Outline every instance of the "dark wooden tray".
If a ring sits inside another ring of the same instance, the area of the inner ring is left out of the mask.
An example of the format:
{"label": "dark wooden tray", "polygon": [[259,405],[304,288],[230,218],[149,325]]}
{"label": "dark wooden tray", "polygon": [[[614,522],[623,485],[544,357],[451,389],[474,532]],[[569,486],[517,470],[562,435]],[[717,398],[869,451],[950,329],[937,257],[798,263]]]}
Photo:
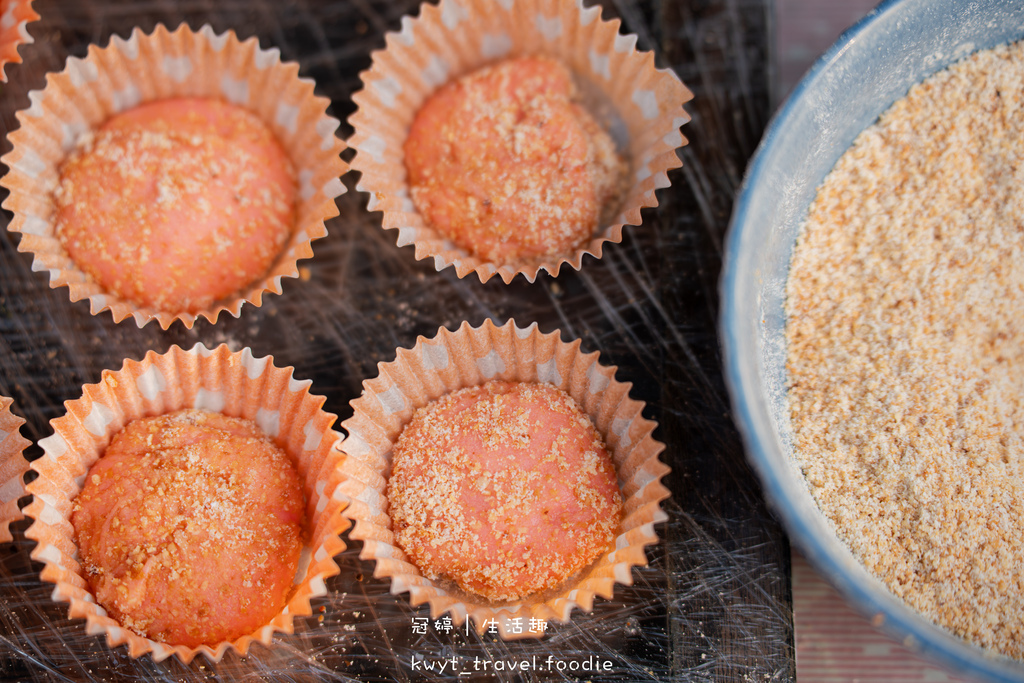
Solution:
{"label": "dark wooden tray", "polygon": [[[721,374],[716,328],[722,238],[747,159],[760,138],[769,109],[768,0],[605,1],[605,17],[619,16],[642,50],[655,50],[658,66],[673,68],[694,93],[682,169],[671,173],[672,187],[658,192],[660,207],[644,211],[644,225],[626,229],[624,243],[606,246],[603,260],[585,259],[582,273],[567,269],[556,279],[541,275],[536,283],[464,280],[414,259],[412,247],[397,248],[349,174],[329,236],[315,243],[307,280],[285,280],[284,293],[212,325],[201,320],[192,331],[113,323],[109,314],[90,316],[87,302],[70,303],[66,289],[50,290],[46,274],[30,271],[31,257],[16,252],[17,235],[0,234],[0,394],[15,398],[14,411],[28,421],[22,433],[33,442],[52,433],[47,423],[105,369],[177,345],[230,343],[294,368],[343,420],[378,363],[443,327],[510,319],[582,340],[583,351],[597,351],[648,405],[644,415],[660,423],[656,436],[668,446],[663,458],[673,469],[662,543],[649,551],[650,567],[634,571],[634,587],[618,586],[613,600],[599,599],[592,614],[575,613],[570,624],[553,624],[542,641],[501,642],[490,636],[415,632],[414,621],[430,615],[373,578],[373,566],[358,559],[358,542],[337,558],[343,573],[328,583],[330,594],[313,605],[320,618],[298,619],[294,636],[276,636],[274,648],[255,647],[245,659],[229,653],[221,663],[136,660],[84,631],[84,622],[67,620],[67,605],[52,603],[19,523],[13,543],[0,547],[0,678],[7,680],[427,680],[599,680],[774,681],[795,679],[787,541],[765,507],[734,427]],[[343,121],[354,111],[351,96],[386,31],[399,29],[401,16],[417,12],[418,2],[283,0],[35,0],[43,19],[29,28],[36,42],[23,50],[24,65],[9,67],[10,81],[0,92],[0,123],[5,134],[17,125],[14,114],[67,58],[137,27],[210,24],[278,49],[332,101],[332,114]],[[495,663],[533,658],[566,662],[611,661],[611,671],[494,672]],[[462,676],[424,675],[413,661],[455,656]],[[346,139],[352,130],[344,122],[338,134]]]}

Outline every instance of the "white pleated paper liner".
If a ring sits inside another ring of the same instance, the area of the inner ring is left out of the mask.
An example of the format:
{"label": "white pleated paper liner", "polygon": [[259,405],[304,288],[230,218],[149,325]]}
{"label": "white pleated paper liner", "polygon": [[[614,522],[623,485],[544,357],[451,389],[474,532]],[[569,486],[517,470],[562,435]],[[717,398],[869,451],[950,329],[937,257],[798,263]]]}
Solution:
{"label": "white pleated paper liner", "polygon": [[24,449],[31,443],[21,435],[20,428],[26,421],[12,412],[13,399],[0,396],[0,543],[13,541],[10,524],[22,519],[23,515],[18,506],[18,500],[26,494],[24,476],[29,469],[29,464],[23,455]]}
{"label": "white pleated paper liner", "polygon": [[[453,265],[459,278],[475,272],[483,283],[497,274],[507,284],[519,273],[532,283],[542,269],[556,276],[564,263],[579,270],[585,253],[600,259],[605,242],[621,242],[624,225],[641,225],[641,208],[658,206],[654,190],[670,186],[668,171],[681,166],[676,150],[688,142],[678,129],[691,119],[682,107],[693,95],[671,70],[655,68],[653,53],[636,51],[636,36],[619,34],[620,20],[602,21],[600,7],[585,8],[575,0],[441,0],[440,5],[422,4],[418,18],[404,17],[401,32],[386,35],[386,48],[373,53],[372,67],[361,75],[364,88],[352,97],[358,108],[349,119],[355,131],[347,143],[357,151],[351,167],[363,174],[356,188],[369,194],[369,210],[383,212],[382,227],[398,230],[397,246],[414,245],[416,259],[433,259],[438,271]],[[592,99],[613,112],[592,111],[608,127],[631,168],[617,215],[574,252],[540,263],[498,263],[484,261],[460,248],[425,222],[412,202],[405,169],[403,147],[417,110],[440,85],[499,59],[543,54],[569,66],[588,101]]]}
{"label": "white pleated paper liner", "polygon": [[[245,301],[259,307],[266,292],[281,294],[281,278],[298,277],[297,260],[312,257],[311,241],[327,235],[325,221],[339,214],[334,199],[346,190],[339,177],[348,170],[340,155],[346,145],[334,135],[340,122],[326,113],[330,101],[314,95],[314,82],[298,77],[299,64],[281,62],[278,49],[261,49],[254,37],[240,42],[233,32],[217,34],[208,25],[195,32],[184,24],[172,32],[159,24],[150,35],[136,29],[127,40],[114,36],[107,47],[91,46],[85,59],[70,57],[63,72],[48,75],[45,89],[30,94],[31,106],[16,115],[21,127],[9,135],[13,149],[1,159],[11,169],[0,182],[11,193],[2,206],[14,213],[7,229],[22,235],[18,249],[34,254],[33,270],[49,273],[51,288],[67,286],[72,302],[88,298],[93,315],[109,309],[116,323],[131,316],[140,327],[155,319],[164,329],[178,319],[189,329],[200,315],[214,323],[222,311],[237,317]],[[54,192],[59,180],[59,166],[83,133],[95,129],[113,115],[143,103],[175,97],[199,97],[219,99],[240,106],[257,115],[278,139],[296,169],[297,187],[293,232],[269,272],[235,297],[215,302],[209,309],[195,313],[139,307],[104,291],[69,258],[54,231]]]}
{"label": "white pleated paper liner", "polygon": [[39,19],[39,15],[33,8],[33,0],[0,0],[0,82],[7,82],[6,65],[20,63],[22,59],[18,49],[24,45],[31,44],[34,40],[27,30],[28,24]]}
{"label": "white pleated paper liner", "polygon": [[[50,422],[55,434],[40,441],[45,454],[30,465],[40,476],[26,487],[34,497],[24,513],[34,520],[25,535],[37,542],[31,558],[46,564],[40,578],[55,584],[53,600],[70,603],[69,618],[84,618],[87,633],[105,635],[110,648],[125,644],[132,658],[150,653],[157,662],[175,654],[187,664],[199,653],[216,662],[231,648],[244,656],[253,641],[270,646],[274,632],[292,633],[294,616],[311,615],[310,598],[326,594],[325,579],[340,572],[332,558],[346,547],[339,536],[350,524],[339,513],[344,504],[331,497],[340,477],[338,442],[341,436],[331,428],[337,417],[322,410],[324,399],[309,392],[311,381],[294,379],[291,367],[275,368],[272,357],[255,358],[248,349],[233,353],[224,344],[210,351],[200,344],[187,351],[174,346],[165,354],[148,353],[141,362],[127,360],[119,371],[104,371],[101,382],[83,387],[83,397],[65,403],[67,414]],[[73,502],[81,489],[89,467],[100,457],[113,436],[132,420],[187,408],[201,408],[252,420],[293,459],[305,492],[308,539],[294,589],[284,609],[265,626],[233,641],[193,648],[150,640],[119,625],[94,599],[80,563],[70,520]]]}
{"label": "white pleated paper liner", "polygon": [[[632,567],[647,565],[645,547],[659,541],[654,526],[668,518],[659,504],[671,494],[659,481],[670,469],[657,458],[665,447],[651,436],[657,424],[642,417],[643,403],[629,398],[630,384],[614,380],[615,368],[600,365],[596,353],[580,354],[580,341],[562,342],[558,333],[541,334],[535,324],[523,330],[510,321],[499,327],[488,321],[476,329],[465,323],[454,333],[442,327],[433,339],[420,338],[412,349],[398,349],[396,361],[379,364],[380,376],[363,382],[363,394],[351,403],[355,414],[341,425],[347,436],[343,443],[342,480],[334,495],[350,502],[343,514],[355,522],[350,538],[363,541],[362,558],[375,561],[375,576],[390,578],[392,594],[408,592],[413,606],[428,602],[434,619],[449,612],[458,625],[471,617],[479,633],[493,622],[503,638],[539,637],[543,632],[522,627],[533,620],[566,622],[574,606],[590,612],[596,595],[612,600],[615,583],[632,584]],[[512,603],[491,603],[482,598],[443,587],[423,576],[396,544],[389,517],[386,487],[393,445],[417,409],[450,392],[492,380],[549,382],[574,398],[604,438],[616,468],[624,503],[624,513],[614,546],[590,566],[551,591]]]}

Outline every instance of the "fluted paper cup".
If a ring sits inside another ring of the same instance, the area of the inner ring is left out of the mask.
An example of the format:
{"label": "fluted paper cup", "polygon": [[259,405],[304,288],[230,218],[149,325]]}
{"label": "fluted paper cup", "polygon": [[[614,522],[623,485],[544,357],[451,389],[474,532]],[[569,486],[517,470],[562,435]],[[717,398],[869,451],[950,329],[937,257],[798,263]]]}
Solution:
{"label": "fluted paper cup", "polygon": [[13,399],[0,396],[0,542],[9,542],[13,540],[9,524],[24,518],[18,506],[18,499],[26,494],[24,475],[30,468],[22,452],[31,443],[21,435],[20,430],[25,421],[12,412]]}
{"label": "fluted paper cup", "polygon": [[[621,242],[623,226],[642,224],[641,208],[658,206],[655,191],[670,186],[668,171],[681,165],[676,150],[688,143],[678,129],[690,119],[683,106],[693,95],[671,70],[655,68],[653,54],[636,51],[636,36],[619,34],[620,21],[602,21],[600,7],[585,8],[573,0],[441,0],[440,5],[423,4],[418,18],[403,18],[401,32],[386,35],[386,48],[373,53],[372,67],[362,74],[363,90],[352,96],[359,109],[348,119],[355,130],[348,144],[357,151],[351,167],[363,174],[356,188],[369,194],[369,210],[383,212],[382,227],[398,230],[397,245],[415,245],[416,259],[433,259],[437,271],[452,265],[460,278],[475,272],[483,283],[497,274],[508,284],[519,273],[532,283],[542,269],[556,276],[564,263],[578,270],[586,254],[600,259],[605,242]],[[412,200],[406,172],[403,148],[416,113],[427,98],[443,84],[500,59],[534,55],[555,58],[572,71],[585,105],[615,140],[630,169],[615,216],[573,252],[542,261],[490,262],[468,253],[424,221]]]}
{"label": "fluted paper cup", "polygon": [[[342,480],[334,495],[349,502],[343,514],[355,522],[350,537],[362,541],[361,558],[375,562],[375,576],[390,578],[392,594],[408,592],[413,605],[429,603],[433,619],[447,612],[458,625],[471,618],[478,633],[493,627],[504,638],[541,637],[545,630],[526,628],[530,623],[567,622],[574,607],[590,612],[595,596],[612,599],[615,584],[632,584],[632,567],[647,565],[645,547],[658,542],[655,525],[668,519],[659,504],[670,495],[660,480],[670,469],[657,458],[665,446],[651,437],[656,424],[642,417],[643,403],[629,398],[630,384],[614,380],[615,368],[599,365],[597,353],[581,354],[579,341],[563,342],[558,333],[542,334],[534,324],[524,330],[511,321],[499,327],[488,321],[476,329],[465,323],[454,333],[442,327],[433,339],[419,338],[413,349],[399,349],[395,361],[379,364],[379,377],[365,381],[362,395],[351,404],[355,414],[341,425],[347,436],[342,445],[345,457],[341,465]],[[547,382],[571,395],[604,439],[616,469],[623,500],[623,516],[613,545],[589,566],[554,589],[513,602],[498,603],[443,586],[425,577],[397,545],[388,512],[386,493],[393,446],[417,409],[450,392],[496,379],[521,382]]]}
{"label": "fluted paper cup", "polygon": [[[237,317],[245,301],[259,307],[266,292],[281,294],[281,278],[298,276],[297,260],[312,257],[311,241],[327,235],[325,221],[339,214],[334,199],[346,190],[339,177],[348,170],[339,155],[346,147],[334,134],[340,122],[326,113],[330,100],[314,95],[314,82],[298,77],[298,64],[281,62],[278,49],[261,49],[254,37],[242,42],[231,32],[217,34],[208,25],[195,32],[183,24],[172,33],[159,24],[151,35],[136,29],[127,40],[114,36],[107,47],[91,46],[85,59],[70,57],[63,72],[48,75],[46,88],[31,94],[32,105],[17,115],[21,127],[9,135],[13,149],[1,159],[11,169],[0,182],[11,193],[2,206],[14,213],[7,229],[22,235],[18,249],[34,254],[33,270],[49,273],[51,288],[67,286],[72,302],[88,298],[93,315],[109,309],[116,323],[131,315],[140,327],[155,319],[165,329],[176,319],[190,328],[200,315],[214,323],[223,310]],[[55,190],[59,183],[61,163],[81,138],[114,115],[144,103],[176,97],[214,98],[248,109],[268,127],[290,158],[296,175],[296,200],[292,233],[267,273],[242,291],[198,312],[158,310],[134,304],[105,291],[70,259],[55,232]]]}
{"label": "fluted paper cup", "polygon": [[[150,653],[157,662],[175,654],[186,663],[200,653],[217,662],[230,648],[244,655],[253,641],[269,645],[274,632],[292,633],[294,616],[311,615],[310,599],[326,593],[325,579],[340,572],[332,557],[344,549],[340,534],[350,525],[339,513],[344,504],[330,497],[339,479],[339,434],[331,429],[337,417],[321,410],[324,399],[309,393],[310,381],[294,379],[291,368],[275,368],[272,357],[255,358],[248,349],[232,353],[224,344],[212,350],[199,344],[187,351],[174,346],[165,354],[148,353],[141,362],[127,360],[120,371],[105,371],[99,384],[85,385],[82,398],[66,402],[67,414],[50,422],[55,434],[40,441],[45,454],[30,465],[40,476],[26,487],[34,497],[24,513],[34,520],[25,535],[37,542],[31,558],[44,563],[41,579],[55,584],[53,600],[70,603],[69,618],[86,618],[86,632],[105,635],[110,647],[126,645],[132,658]],[[116,622],[96,603],[80,561],[70,520],[74,501],[81,490],[89,467],[101,456],[112,437],[133,420],[188,408],[204,409],[251,420],[292,458],[305,493],[308,545],[303,551],[292,592],[283,610],[266,625],[234,640],[194,648],[151,640]]]}
{"label": "fluted paper cup", "polygon": [[31,44],[34,40],[27,30],[28,24],[39,19],[39,14],[32,8],[33,0],[0,0],[0,82],[7,82],[6,68],[7,64],[21,63],[22,59],[19,53],[19,48],[23,45]]}

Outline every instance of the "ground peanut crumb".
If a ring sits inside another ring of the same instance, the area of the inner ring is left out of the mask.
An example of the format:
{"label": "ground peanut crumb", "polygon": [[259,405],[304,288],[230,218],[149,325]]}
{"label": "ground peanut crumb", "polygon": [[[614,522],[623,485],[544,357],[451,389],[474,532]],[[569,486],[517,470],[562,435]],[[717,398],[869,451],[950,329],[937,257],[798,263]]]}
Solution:
{"label": "ground peanut crumb", "polygon": [[392,472],[387,489],[396,543],[428,578],[453,580],[461,589],[493,601],[515,600],[554,587],[612,548],[622,516],[622,501],[612,460],[598,431],[571,396],[548,384],[493,381],[452,392],[418,410],[395,444]]}
{"label": "ground peanut crumb", "polygon": [[427,223],[463,249],[484,260],[501,263],[542,263],[574,253],[616,214],[629,164],[616,151],[615,142],[581,103],[573,75],[567,66],[546,57],[523,57],[496,62],[444,85],[423,104],[413,121],[404,148],[412,199]]}
{"label": "ground peanut crumb", "polygon": [[305,502],[298,474],[291,459],[251,421],[200,410],[183,410],[172,413],[133,420],[118,432],[90,470],[88,482],[74,501],[71,518],[82,564],[95,599],[115,621],[139,635],[162,642],[189,647],[234,640],[261,627],[284,608],[292,587],[303,543]]}
{"label": "ground peanut crumb", "polygon": [[787,291],[789,394],[795,453],[818,504],[857,557],[894,592],[926,616],[975,644],[1024,659],[1024,480],[1022,474],[1024,424],[1024,240],[1024,108],[1024,48],[1017,44],[978,53],[917,85],[856,140],[820,188],[794,253]]}

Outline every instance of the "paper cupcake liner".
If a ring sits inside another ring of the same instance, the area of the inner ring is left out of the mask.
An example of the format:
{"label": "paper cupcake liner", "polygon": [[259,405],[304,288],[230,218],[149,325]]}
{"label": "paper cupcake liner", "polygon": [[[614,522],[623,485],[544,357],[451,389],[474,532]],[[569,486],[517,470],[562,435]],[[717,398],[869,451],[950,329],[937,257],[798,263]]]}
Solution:
{"label": "paper cupcake liner", "polygon": [[26,422],[11,411],[12,399],[0,396],[0,543],[13,541],[10,524],[24,517],[18,506],[18,499],[26,494],[24,476],[30,467],[22,452],[31,443],[20,434],[20,427]]}
{"label": "paper cupcake liner", "polygon": [[[571,0],[442,0],[438,6],[423,4],[419,18],[404,18],[401,32],[386,35],[386,49],[373,53],[373,66],[361,75],[364,89],[352,97],[359,108],[349,119],[355,131],[348,144],[358,151],[351,165],[363,175],[356,188],[369,194],[369,211],[383,211],[383,228],[398,229],[397,246],[414,245],[416,259],[433,258],[438,271],[453,265],[460,279],[474,271],[483,283],[497,273],[508,284],[519,272],[532,283],[542,268],[555,277],[565,262],[578,271],[585,253],[600,259],[604,242],[621,242],[623,225],[641,225],[641,208],[658,206],[655,189],[669,187],[668,170],[682,166],[675,151],[688,142],[678,129],[690,119],[682,106],[693,96],[672,71],[655,69],[653,55],[635,51],[636,35],[619,35],[620,21],[602,21],[600,7],[586,8]],[[403,147],[416,112],[431,93],[445,83],[497,59],[540,54],[558,59],[570,68],[579,82],[586,102],[593,94],[614,115],[593,111],[618,141],[631,169],[619,212],[576,252],[538,263],[492,263],[470,255],[426,223],[412,202],[405,169]]]}
{"label": "paper cupcake liner", "polygon": [[39,15],[32,7],[32,0],[0,0],[0,82],[7,82],[6,64],[21,63],[22,59],[18,51],[20,46],[32,43],[34,39],[27,31],[28,24],[39,19]]}
{"label": "paper cupcake liner", "polygon": [[[85,618],[88,634],[104,634],[111,648],[124,644],[133,658],[150,653],[157,662],[175,654],[187,664],[198,652],[217,662],[230,648],[244,655],[254,640],[269,646],[274,632],[292,633],[294,616],[311,615],[310,598],[326,594],[325,579],[340,572],[332,558],[346,547],[339,536],[350,524],[339,514],[344,504],[330,497],[339,480],[338,466],[341,456],[336,447],[341,435],[331,429],[337,417],[321,410],[324,399],[309,393],[310,380],[295,380],[290,367],[275,368],[272,357],[255,358],[248,349],[233,353],[224,344],[211,351],[200,344],[187,351],[174,346],[163,356],[150,351],[141,362],[127,360],[120,371],[104,371],[101,383],[84,386],[81,399],[66,402],[67,414],[50,422],[55,434],[40,441],[45,454],[30,465],[40,476],[26,487],[34,497],[24,513],[34,520],[25,535],[38,543],[30,557],[45,564],[41,579],[56,584],[52,599],[70,603],[69,618]],[[283,611],[258,630],[233,641],[193,648],[153,641],[117,624],[96,601],[83,574],[70,520],[73,502],[81,490],[88,469],[101,455],[113,436],[129,422],[142,417],[160,415],[186,408],[206,409],[252,420],[294,459],[306,496],[309,543],[302,554],[294,590]]]}
{"label": "paper cupcake liner", "polygon": [[[334,135],[340,121],[326,114],[329,100],[314,95],[314,82],[298,77],[298,64],[281,62],[278,49],[262,50],[254,37],[241,43],[232,31],[217,35],[208,25],[196,32],[184,25],[171,33],[161,24],[149,35],[136,29],[127,41],[115,35],[106,48],[91,46],[85,59],[69,58],[63,72],[48,75],[45,89],[31,93],[32,106],[17,115],[21,127],[9,136],[13,149],[0,160],[11,169],[0,183],[11,192],[3,207],[15,213],[7,229],[22,234],[19,251],[34,253],[33,270],[49,272],[51,288],[68,286],[71,300],[89,299],[92,315],[109,309],[116,323],[131,315],[140,327],[155,319],[165,329],[176,319],[190,329],[199,315],[214,323],[222,310],[238,316],[244,301],[259,307],[265,292],[281,293],[281,278],[298,276],[297,260],[312,257],[311,241],[326,235],[325,221],[339,214],[334,199],[346,190],[339,177],[348,171],[340,156],[346,145]],[[220,301],[198,314],[162,311],[138,306],[107,293],[71,261],[55,234],[53,193],[59,182],[59,166],[81,135],[97,127],[113,115],[143,103],[174,97],[203,97],[220,99],[247,109],[258,116],[275,135],[296,168],[297,192],[293,234],[269,272],[234,299]]]}
{"label": "paper cupcake liner", "polygon": [[[350,502],[343,514],[355,522],[350,537],[364,542],[360,558],[376,561],[375,577],[390,577],[392,594],[408,592],[413,606],[428,602],[433,619],[448,611],[457,625],[472,617],[478,633],[494,625],[503,638],[539,637],[543,632],[522,627],[534,620],[566,622],[574,606],[590,612],[595,595],[612,598],[615,583],[632,584],[632,567],[647,565],[645,547],[659,541],[653,525],[668,520],[659,503],[670,495],[659,479],[671,470],[657,458],[664,446],[651,437],[656,424],[640,416],[644,403],[628,398],[631,385],[614,380],[615,368],[599,365],[596,353],[580,354],[580,341],[562,342],[558,333],[541,334],[535,324],[520,330],[512,320],[499,328],[489,321],[475,329],[464,323],[455,333],[441,327],[435,339],[420,338],[413,349],[399,349],[395,361],[379,364],[380,376],[364,382],[363,395],[351,403],[355,414],[341,425],[348,435],[341,447],[345,455],[341,468],[343,479],[334,496]],[[394,443],[417,409],[450,392],[494,379],[550,383],[572,395],[603,436],[617,470],[625,512],[612,549],[554,591],[510,603],[493,603],[481,598],[450,591],[425,578],[396,544],[389,516],[385,491]]]}

